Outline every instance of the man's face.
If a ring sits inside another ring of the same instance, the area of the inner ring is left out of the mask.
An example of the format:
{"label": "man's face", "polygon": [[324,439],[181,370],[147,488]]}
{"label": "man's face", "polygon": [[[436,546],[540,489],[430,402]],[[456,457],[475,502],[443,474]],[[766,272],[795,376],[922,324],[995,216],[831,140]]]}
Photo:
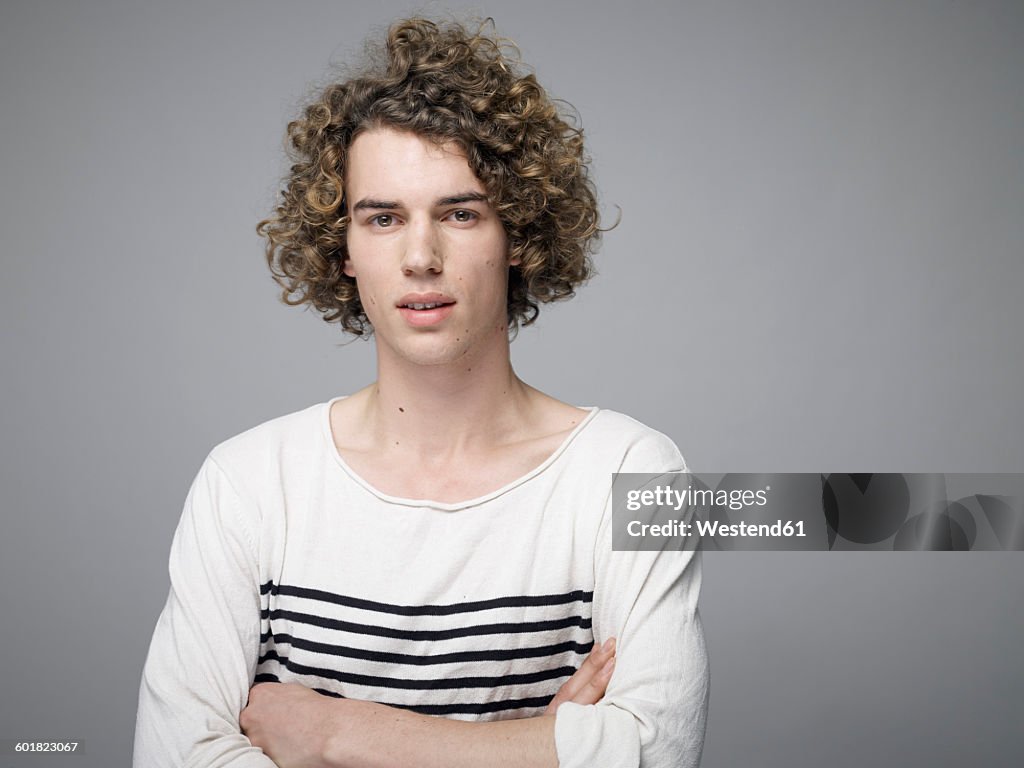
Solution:
{"label": "man's face", "polygon": [[486,189],[472,171],[463,153],[454,145],[439,146],[412,133],[380,128],[361,133],[350,146],[345,181],[350,221],[347,236],[349,257],[344,266],[345,273],[356,279],[362,305],[375,330],[379,355],[392,355],[422,365],[451,363],[507,342],[506,296],[509,265],[505,229],[487,200]]}

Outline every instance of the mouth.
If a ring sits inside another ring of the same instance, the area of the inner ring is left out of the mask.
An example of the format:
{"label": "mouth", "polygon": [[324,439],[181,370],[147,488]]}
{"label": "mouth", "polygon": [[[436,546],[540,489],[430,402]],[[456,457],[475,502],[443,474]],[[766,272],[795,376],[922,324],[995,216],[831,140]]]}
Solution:
{"label": "mouth", "polygon": [[439,293],[430,293],[428,294],[407,294],[396,305],[398,310],[408,323],[413,326],[424,327],[437,325],[443,322],[451,313],[456,302],[452,297]]}
{"label": "mouth", "polygon": [[444,306],[449,306],[455,302],[409,302],[407,303],[399,304],[399,308],[402,308],[416,310],[429,310]]}
{"label": "mouth", "polygon": [[397,302],[396,306],[401,309],[408,309],[416,311],[421,311],[430,310],[454,304],[456,300],[446,294],[439,292],[431,292],[427,293],[410,293],[405,295]]}

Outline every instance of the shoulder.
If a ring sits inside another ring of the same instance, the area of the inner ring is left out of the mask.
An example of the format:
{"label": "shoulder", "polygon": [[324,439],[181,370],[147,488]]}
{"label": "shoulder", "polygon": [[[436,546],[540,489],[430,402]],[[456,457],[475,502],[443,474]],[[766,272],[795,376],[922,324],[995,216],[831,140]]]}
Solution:
{"label": "shoulder", "polygon": [[317,454],[323,451],[323,433],[327,402],[317,404],[264,421],[215,445],[211,450],[208,458],[239,486],[253,487],[280,475],[284,467],[313,464]]}
{"label": "shoulder", "polygon": [[687,471],[687,465],[675,442],[665,434],[625,414],[613,410],[601,409],[592,418],[580,435],[582,452],[601,455],[616,463],[618,472],[654,472]]}

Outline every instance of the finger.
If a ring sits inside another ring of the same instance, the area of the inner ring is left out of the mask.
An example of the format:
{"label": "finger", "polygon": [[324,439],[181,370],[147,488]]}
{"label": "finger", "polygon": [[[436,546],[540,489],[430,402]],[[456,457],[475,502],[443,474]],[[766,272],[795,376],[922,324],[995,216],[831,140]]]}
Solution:
{"label": "finger", "polygon": [[602,683],[598,678],[608,661],[614,658],[615,646],[615,638],[609,638],[602,646],[593,648],[579,669],[561,687],[549,705],[546,711],[551,714],[562,703],[566,701],[573,701],[577,703],[594,703],[588,700],[593,698],[593,685],[585,696],[583,700],[576,700],[580,693],[593,683],[600,687],[602,696],[606,681]]}
{"label": "finger", "polygon": [[[604,694],[610,675],[610,669],[606,665],[614,660],[614,655],[606,658],[595,654],[592,658],[592,663],[585,668],[581,667],[562,687],[545,710],[546,714],[553,714],[561,704],[567,701],[582,704],[592,704],[600,700]],[[598,669],[596,665],[601,660],[605,661],[605,665]]]}
{"label": "finger", "polygon": [[598,673],[591,678],[581,691],[574,696],[573,701],[582,704],[594,704],[601,700],[605,694],[610,680],[614,670],[616,659],[612,656]]}
{"label": "finger", "polygon": [[581,667],[565,685],[568,700],[576,701],[576,696],[589,685],[602,670],[609,660],[614,658],[615,654],[616,642],[614,638],[608,638],[603,645],[593,650],[588,656]]}
{"label": "finger", "polygon": [[615,657],[608,659],[599,671],[594,674],[579,688],[573,694],[569,701],[580,704],[594,704],[601,700],[605,693],[615,664]]}
{"label": "finger", "polygon": [[594,647],[588,655],[581,666],[560,689],[557,696],[561,701],[574,700],[575,695],[587,685],[595,675],[599,673],[604,665],[614,652],[614,640],[610,638],[602,646]]}

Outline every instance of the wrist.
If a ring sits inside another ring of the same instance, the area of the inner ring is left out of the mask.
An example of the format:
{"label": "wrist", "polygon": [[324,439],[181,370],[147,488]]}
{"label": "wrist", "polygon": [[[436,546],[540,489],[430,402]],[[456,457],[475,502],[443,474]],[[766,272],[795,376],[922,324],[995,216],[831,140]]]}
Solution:
{"label": "wrist", "polygon": [[337,699],[333,701],[332,714],[325,728],[321,748],[321,757],[323,765],[327,768],[343,768],[354,765],[354,760],[357,753],[355,739],[359,730],[352,727],[360,706],[369,703],[351,699]]}
{"label": "wrist", "polygon": [[324,765],[328,768],[374,768],[388,764],[389,747],[393,747],[397,733],[406,738],[410,720],[421,717],[412,713],[377,703],[355,699],[337,699],[323,744],[322,757]]}

